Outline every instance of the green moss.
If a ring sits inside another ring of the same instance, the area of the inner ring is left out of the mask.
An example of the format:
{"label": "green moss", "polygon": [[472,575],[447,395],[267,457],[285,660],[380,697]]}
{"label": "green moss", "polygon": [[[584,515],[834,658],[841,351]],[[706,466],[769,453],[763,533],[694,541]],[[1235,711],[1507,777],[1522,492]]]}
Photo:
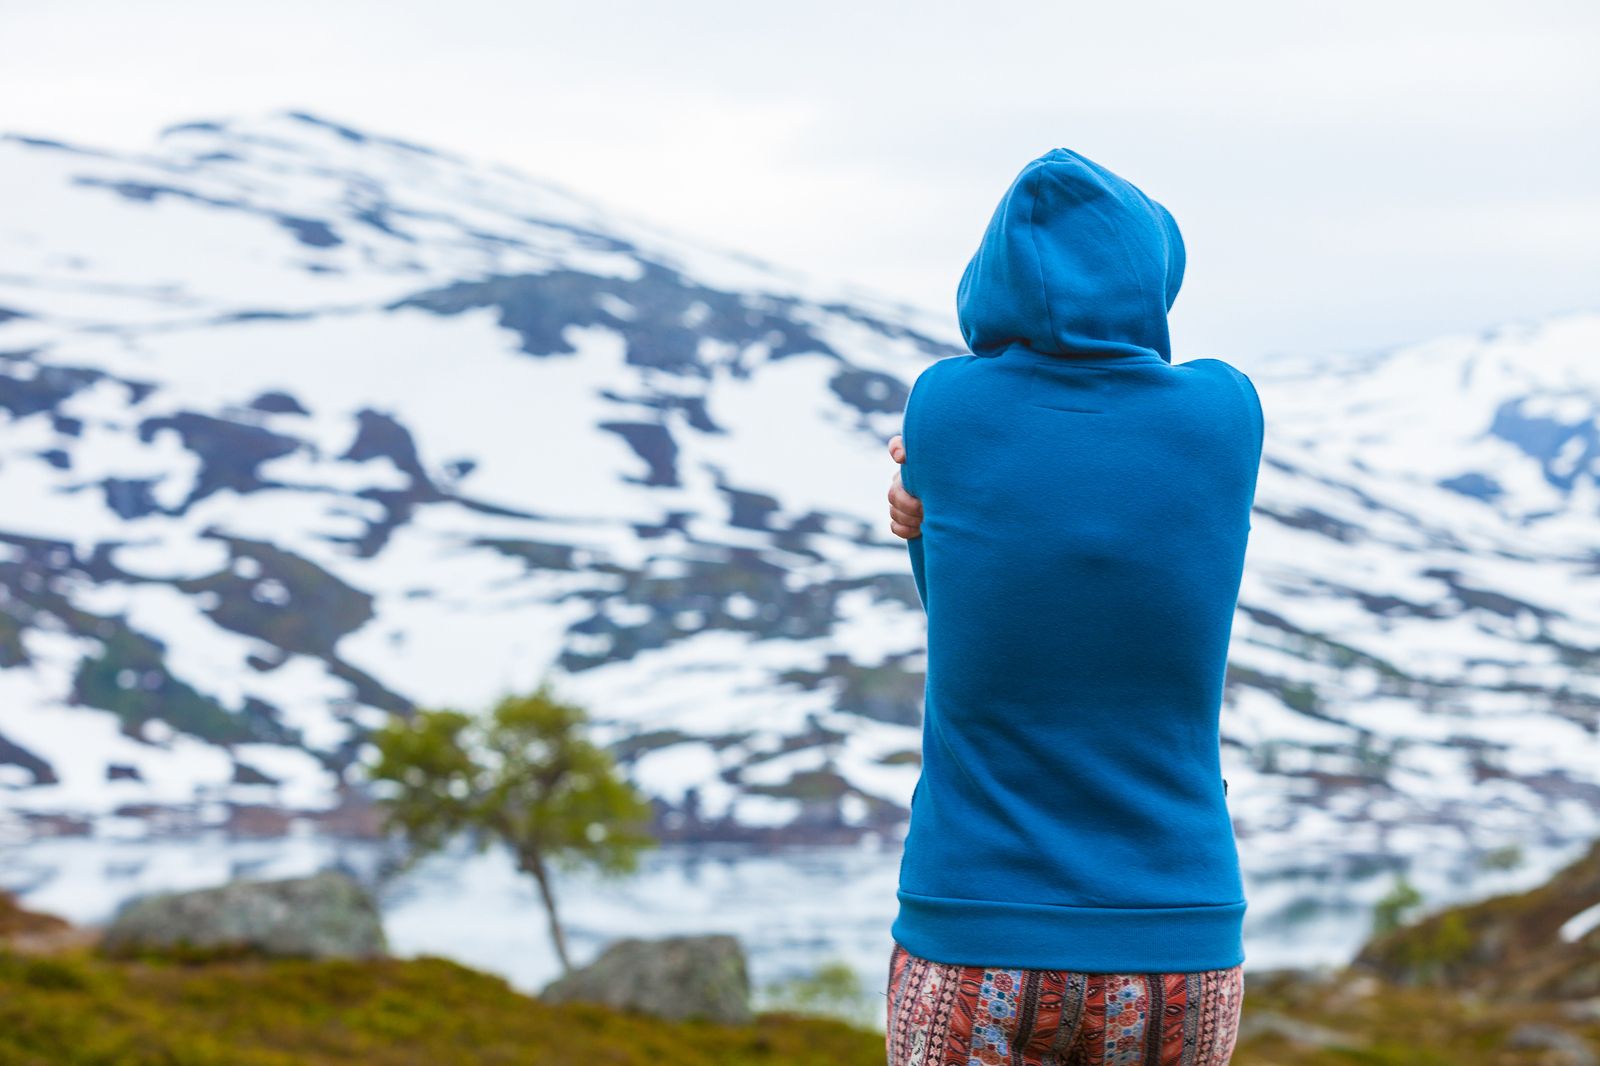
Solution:
{"label": "green moss", "polygon": [[253,733],[248,720],[234,715],[167,671],[161,646],[144,635],[120,625],[104,639],[101,654],[82,660],[75,676],[75,695],[84,704],[113,712],[135,736],[145,723],[159,718],[182,732],[222,744],[260,739]]}
{"label": "green moss", "polygon": [[820,770],[798,771],[786,782],[779,784],[752,784],[745,786],[747,792],[808,801],[836,801],[853,790],[848,781],[834,770]]}
{"label": "green moss", "polygon": [[504,980],[437,958],[368,962],[247,959],[198,963],[150,959],[113,962],[84,953],[33,959],[0,950],[0,1062],[59,1066],[172,1064],[250,1066],[322,1066],[326,1064],[553,1064],[785,1066],[875,1066],[883,1060],[882,1032],[783,1011],[762,1012],[750,1025],[734,1026],[701,1021],[678,1023],[590,1004],[551,1005],[513,990]]}
{"label": "green moss", "polygon": [[1316,689],[1312,685],[1302,682],[1296,682],[1285,685],[1281,691],[1283,702],[1292,709],[1305,713],[1314,713],[1320,709],[1320,703]]}
{"label": "green moss", "polygon": [[[437,958],[367,962],[242,959],[201,963],[156,959],[110,961],[82,951],[38,958],[0,950],[0,1062],[47,1066],[321,1066],[357,1062],[377,1066],[523,1063],[694,1066],[875,1066],[883,1062],[883,1034],[865,1026],[858,979],[837,963],[769,988],[770,1006],[749,1025],[667,1021],[592,1004],[551,1005],[514,990],[504,980]],[[1287,974],[1246,971],[1244,1028],[1232,1062],[1237,1066],[1480,1066],[1526,1066],[1550,1061],[1546,1049],[1508,1049],[1505,1038],[1520,1023],[1555,1025],[1591,1042],[1600,1038],[1600,1022],[1575,1022],[1556,1005],[1461,996],[1461,989],[1378,984],[1363,991],[1344,973],[1327,982]],[[1306,1039],[1251,1024],[1252,1015],[1270,1013],[1305,1027]],[[826,1015],[836,1013],[857,1017],[856,1026]]]}
{"label": "green moss", "polygon": [[1480,857],[1479,862],[1480,867],[1487,870],[1507,870],[1514,869],[1522,865],[1524,858],[1523,850],[1520,845],[1514,843],[1487,851]]}
{"label": "green moss", "polygon": [[1402,873],[1397,878],[1393,888],[1374,904],[1373,935],[1381,935],[1401,927],[1408,913],[1423,902],[1423,897]]}
{"label": "green moss", "polygon": [[609,749],[618,761],[630,762],[654,751],[682,743],[693,741],[699,738],[678,728],[667,728],[639,732],[610,745]]}
{"label": "green moss", "polygon": [[1449,910],[1430,921],[1425,921],[1397,941],[1394,961],[1407,968],[1417,981],[1424,982],[1447,979],[1453,966],[1464,961],[1472,950],[1475,940],[1460,910]]}
{"label": "green moss", "polygon": [[1565,921],[1594,902],[1594,886],[1600,876],[1600,841],[1595,841],[1585,853],[1546,882],[1527,891],[1501,895],[1435,912],[1405,927],[1385,930],[1381,922],[1375,935],[1361,949],[1353,961],[1400,985],[1466,988],[1487,997],[1586,997],[1600,992],[1600,968],[1595,968],[1593,952],[1573,951],[1555,936],[1555,930]]}
{"label": "green moss", "polygon": [[18,935],[59,932],[70,927],[68,922],[56,916],[34,912],[22,907],[16,896],[9,892],[0,891],[0,938]]}
{"label": "green moss", "polygon": [[848,962],[842,959],[831,959],[812,971],[770,983],[764,990],[768,1007],[810,1016],[835,1018],[865,1028],[875,1025],[884,1005],[882,998],[869,997],[860,976]]}
{"label": "green moss", "polygon": [[12,668],[28,664],[30,660],[22,641],[22,623],[4,608],[0,606],[0,668]]}
{"label": "green moss", "polygon": [[905,749],[887,754],[877,760],[882,765],[920,765],[922,757],[918,750]]}
{"label": "green moss", "polygon": [[[1347,1066],[1529,1066],[1556,1061],[1547,1048],[1507,1048],[1506,1038],[1518,1025],[1530,1023],[1554,1026],[1590,1042],[1600,1035],[1600,1022],[1579,1023],[1565,1014],[1560,1003],[1486,999],[1463,995],[1463,989],[1405,986],[1380,981],[1364,991],[1360,985],[1374,978],[1345,971],[1324,982],[1287,972],[1263,972],[1246,970],[1243,1031],[1232,1061],[1233,1066]],[[1268,1015],[1286,1019],[1308,1034],[1297,1040],[1274,1026],[1255,1026],[1251,1017]],[[1317,1033],[1339,1034],[1347,1039],[1323,1041]]]}
{"label": "green moss", "polygon": [[[217,603],[205,612],[214,622],[228,630],[262,639],[277,648],[332,660],[338,640],[364,625],[373,616],[372,596],[348,585],[310,561],[267,543],[217,534],[230,550],[231,563],[246,558],[254,563],[258,572],[247,578],[239,575],[232,565],[209,576],[172,582],[175,587],[192,596],[204,593],[214,593]],[[256,598],[261,581],[275,580],[282,591],[282,602],[268,603]]]}

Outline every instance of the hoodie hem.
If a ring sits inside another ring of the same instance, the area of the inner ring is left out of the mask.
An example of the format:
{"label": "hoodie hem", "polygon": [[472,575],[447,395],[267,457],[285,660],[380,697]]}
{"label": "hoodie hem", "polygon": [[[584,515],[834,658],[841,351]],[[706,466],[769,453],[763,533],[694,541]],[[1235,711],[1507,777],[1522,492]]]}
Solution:
{"label": "hoodie hem", "polygon": [[914,955],[944,964],[1110,973],[1178,973],[1230,968],[1244,963],[1242,928],[1247,902],[1169,907],[1090,907],[927,896],[898,889],[900,909],[890,931],[894,939]]}

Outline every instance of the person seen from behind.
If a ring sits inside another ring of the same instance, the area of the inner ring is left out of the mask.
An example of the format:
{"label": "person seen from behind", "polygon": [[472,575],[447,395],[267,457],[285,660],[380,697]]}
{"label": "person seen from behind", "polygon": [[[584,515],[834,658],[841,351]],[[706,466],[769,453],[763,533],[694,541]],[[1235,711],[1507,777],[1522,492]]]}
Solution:
{"label": "person seen from behind", "polygon": [[1221,769],[1220,718],[1228,645],[1242,577],[1265,426],[1260,400],[1248,376],[1220,358],[1173,362],[1167,317],[1186,271],[1185,244],[1171,212],[1127,180],[1066,147],[1030,160],[1007,189],[958,285],[956,311],[969,352],[935,361],[917,377],[889,452],[899,467],[889,490],[891,531],[905,540],[929,635],[921,763],[899,877],[888,988],[887,1056],[891,1066],[986,1062],[1060,1066],[1085,1062],[1224,1066],[1233,1056],[1244,993],[1242,925],[1247,904]]}

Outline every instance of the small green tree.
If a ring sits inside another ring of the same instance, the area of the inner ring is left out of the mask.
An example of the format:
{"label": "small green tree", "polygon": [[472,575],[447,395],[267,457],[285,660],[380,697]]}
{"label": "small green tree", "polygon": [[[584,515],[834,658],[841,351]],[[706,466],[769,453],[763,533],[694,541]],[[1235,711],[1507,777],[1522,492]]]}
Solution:
{"label": "small green tree", "polygon": [[1372,935],[1379,935],[1390,932],[1404,925],[1408,913],[1424,901],[1423,896],[1412,884],[1404,873],[1398,873],[1390,890],[1373,905]]}
{"label": "small green tree", "polygon": [[846,960],[836,958],[825,961],[812,971],[768,983],[765,987],[766,1009],[787,1011],[799,1014],[836,1018],[865,1029],[874,1025],[881,1010],[881,1000],[869,997],[858,973]]}
{"label": "small green tree", "polygon": [[551,937],[564,971],[572,969],[551,883],[551,866],[573,869],[588,865],[611,877],[635,871],[640,851],[658,842],[646,830],[652,812],[648,799],[619,773],[610,754],[580,735],[588,716],[583,708],[556,699],[547,680],[532,695],[503,697],[486,718],[450,710],[421,709],[408,718],[395,717],[370,737],[379,755],[369,774],[381,787],[385,826],[406,838],[412,864],[460,834],[470,834],[480,852],[496,841],[510,848],[520,871],[535,878],[548,917]]}

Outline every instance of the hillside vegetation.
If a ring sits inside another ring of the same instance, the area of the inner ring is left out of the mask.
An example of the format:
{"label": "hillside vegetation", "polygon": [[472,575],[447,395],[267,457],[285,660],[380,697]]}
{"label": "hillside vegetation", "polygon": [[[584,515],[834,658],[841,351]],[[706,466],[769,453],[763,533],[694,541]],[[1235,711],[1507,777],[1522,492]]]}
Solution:
{"label": "hillside vegetation", "polygon": [[[883,1033],[829,1018],[776,1011],[760,1012],[749,1025],[664,1021],[654,1016],[585,1003],[555,1004],[516,991],[502,979],[438,958],[312,961],[199,955],[108,958],[98,953],[92,931],[29,912],[0,893],[0,1064],[246,1066],[345,1064],[656,1064],[878,1066],[884,1062]],[[1377,933],[1349,965],[1329,972],[1247,970],[1244,1012],[1235,1066],[1591,1066],[1600,1061],[1600,927],[1563,937],[1561,926],[1600,902],[1600,842],[1541,886],[1437,911]]]}
{"label": "hillside vegetation", "polygon": [[516,991],[499,978],[438,958],[332,961],[240,959],[111,961],[77,948],[51,955],[0,950],[0,1062],[12,1066],[210,1066],[260,1066],[513,1064],[660,1066],[703,1064],[794,1066],[879,1066],[883,1060],[883,1035],[830,1020],[779,1013],[760,1014],[748,1027],[664,1020],[587,1004],[551,1005]]}

